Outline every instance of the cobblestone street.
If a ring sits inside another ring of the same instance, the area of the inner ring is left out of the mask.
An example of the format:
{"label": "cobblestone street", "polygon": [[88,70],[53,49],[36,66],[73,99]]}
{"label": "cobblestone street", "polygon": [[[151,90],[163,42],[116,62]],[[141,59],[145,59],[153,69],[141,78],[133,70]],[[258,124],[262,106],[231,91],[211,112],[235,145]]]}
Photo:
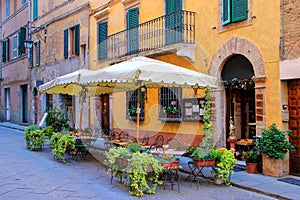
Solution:
{"label": "cobblestone street", "polygon": [[[22,131],[0,127],[0,164],[0,200],[19,199],[33,200],[36,199],[42,199],[46,200],[51,199],[113,199],[139,199],[128,194],[128,187],[121,184],[114,178],[113,184],[110,184],[110,177],[105,170],[105,167],[99,162],[91,157],[79,162],[75,161],[68,161],[65,165],[53,159],[50,147],[46,144],[41,152],[33,152],[26,149]],[[162,185],[157,189],[157,193],[153,195],[145,195],[141,198],[146,199],[207,199],[252,199],[273,199],[273,198],[237,188],[235,187],[217,186],[212,183],[202,182],[197,191],[195,183],[189,188],[189,183],[183,181],[186,175],[182,173],[181,190],[179,194],[176,189],[172,190],[168,185],[164,191]]]}

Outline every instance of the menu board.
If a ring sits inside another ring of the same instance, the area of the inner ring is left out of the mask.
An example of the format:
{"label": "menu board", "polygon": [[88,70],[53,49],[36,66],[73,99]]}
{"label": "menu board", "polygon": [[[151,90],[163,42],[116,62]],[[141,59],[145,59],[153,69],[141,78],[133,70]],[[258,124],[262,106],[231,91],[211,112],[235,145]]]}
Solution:
{"label": "menu board", "polygon": [[185,98],[187,99],[183,99],[183,121],[203,121],[203,118],[205,110],[204,111],[205,98]]}

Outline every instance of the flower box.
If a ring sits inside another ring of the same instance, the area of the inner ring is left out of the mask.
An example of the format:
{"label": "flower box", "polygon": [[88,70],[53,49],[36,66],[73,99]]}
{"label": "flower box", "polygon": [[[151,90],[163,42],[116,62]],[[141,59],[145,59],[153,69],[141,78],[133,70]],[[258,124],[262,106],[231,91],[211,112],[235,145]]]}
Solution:
{"label": "flower box", "polygon": [[198,160],[194,159],[194,166],[197,167],[202,167],[211,166],[215,166],[216,162],[215,160]]}
{"label": "flower box", "polygon": [[179,165],[179,161],[175,160],[177,161],[173,161],[168,163],[163,163],[163,168],[167,169],[170,168],[177,168]]}

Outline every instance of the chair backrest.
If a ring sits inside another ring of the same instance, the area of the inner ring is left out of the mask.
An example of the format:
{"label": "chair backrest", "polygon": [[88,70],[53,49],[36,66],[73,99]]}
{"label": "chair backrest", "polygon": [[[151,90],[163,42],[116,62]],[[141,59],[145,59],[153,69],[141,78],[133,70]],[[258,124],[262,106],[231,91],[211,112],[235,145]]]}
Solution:
{"label": "chair backrest", "polygon": [[121,131],[119,135],[120,139],[128,139],[129,135],[130,134],[126,131],[122,131],[122,133]]}
{"label": "chair backrest", "polygon": [[117,131],[113,131],[109,136],[109,139],[112,140],[116,139],[120,139],[120,136],[118,132]]}
{"label": "chair backrest", "polygon": [[155,140],[154,143],[149,147],[152,148],[162,148],[164,144],[164,136],[162,135],[158,135]]}

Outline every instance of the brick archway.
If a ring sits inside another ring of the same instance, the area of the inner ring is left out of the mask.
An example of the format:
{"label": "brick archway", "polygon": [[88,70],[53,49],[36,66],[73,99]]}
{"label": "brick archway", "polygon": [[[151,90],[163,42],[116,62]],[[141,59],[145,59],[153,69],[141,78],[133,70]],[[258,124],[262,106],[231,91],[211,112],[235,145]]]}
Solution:
{"label": "brick archway", "polygon": [[[254,43],[246,39],[235,36],[232,36],[231,38],[219,47],[212,59],[210,70],[210,75],[214,76],[221,80],[221,74],[223,67],[226,62],[231,56],[236,54],[240,54],[244,56],[249,60],[253,67],[254,73],[253,79],[255,83],[256,115],[256,134],[261,136],[261,129],[265,127],[266,123],[265,104],[265,92],[266,82],[264,62],[261,54],[259,50]],[[223,83],[219,83],[218,89],[213,90],[211,94],[212,100],[212,120],[214,125],[213,127],[217,143],[217,146],[226,146],[226,121],[225,123],[226,115],[226,107],[225,103],[226,95]]]}

